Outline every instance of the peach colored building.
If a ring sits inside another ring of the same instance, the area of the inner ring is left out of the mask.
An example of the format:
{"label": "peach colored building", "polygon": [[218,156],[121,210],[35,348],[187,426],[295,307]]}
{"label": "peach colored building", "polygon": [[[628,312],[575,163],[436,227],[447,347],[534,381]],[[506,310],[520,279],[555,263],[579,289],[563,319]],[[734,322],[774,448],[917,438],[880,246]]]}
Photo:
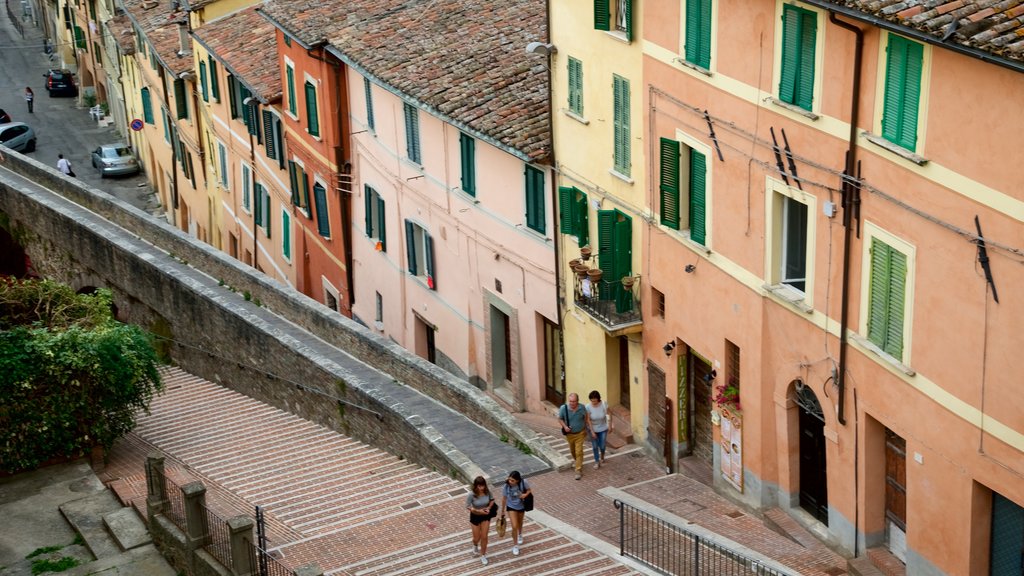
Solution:
{"label": "peach colored building", "polygon": [[[517,2],[488,13],[487,25],[468,29],[446,26],[452,19],[480,17],[475,10],[461,2],[443,0],[428,10],[408,4],[382,14],[375,2],[350,2],[346,10],[373,17],[352,19],[329,6],[313,9],[303,2],[277,2],[261,9],[291,38],[308,47],[323,41],[328,52],[344,64],[349,107],[334,110],[351,122],[352,192],[352,317],[455,374],[493,392],[516,410],[539,409],[548,389],[560,385],[560,371],[556,363],[558,314],[555,300],[553,179],[550,167],[550,129],[548,119],[548,77],[544,63],[525,52],[528,42],[547,40],[544,2]],[[508,29],[503,37],[492,32]]]}
{"label": "peach colored building", "polygon": [[644,229],[644,341],[648,394],[669,398],[673,414],[667,426],[649,431],[650,445],[667,438],[669,466],[689,455],[711,467],[718,489],[755,508],[779,506],[851,554],[890,554],[905,563],[907,574],[1020,574],[1024,537],[1024,407],[1013,353],[1020,348],[1024,299],[1016,288],[1024,281],[1024,194],[1015,137],[1024,127],[1024,110],[1011,99],[1024,91],[1024,61],[1018,39],[1023,26],[995,2],[952,3],[764,0],[688,0],[678,3],[647,3],[643,21],[645,150],[651,171],[647,195],[652,220]]}

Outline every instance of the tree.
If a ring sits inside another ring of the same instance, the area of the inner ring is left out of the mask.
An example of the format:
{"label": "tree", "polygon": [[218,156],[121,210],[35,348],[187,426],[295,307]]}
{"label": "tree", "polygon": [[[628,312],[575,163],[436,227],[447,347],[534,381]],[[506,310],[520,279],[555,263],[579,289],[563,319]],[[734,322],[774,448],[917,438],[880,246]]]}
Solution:
{"label": "tree", "polygon": [[7,472],[29,469],[56,457],[73,457],[85,453],[95,446],[110,448],[115,440],[133,428],[136,414],[147,411],[152,397],[162,386],[157,368],[157,356],[147,336],[139,327],[118,322],[111,314],[111,294],[107,289],[91,294],[77,294],[68,286],[46,280],[20,280],[0,278],[0,470]]}

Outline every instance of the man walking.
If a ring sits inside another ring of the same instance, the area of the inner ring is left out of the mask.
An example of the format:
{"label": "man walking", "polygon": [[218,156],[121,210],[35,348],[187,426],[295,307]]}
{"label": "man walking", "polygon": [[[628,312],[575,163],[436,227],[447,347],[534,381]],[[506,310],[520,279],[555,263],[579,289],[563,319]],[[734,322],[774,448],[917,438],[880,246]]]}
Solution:
{"label": "man walking", "polygon": [[73,177],[76,176],[72,169],[70,161],[64,158],[63,154],[59,154],[58,157],[57,167],[60,171],[66,175]]}
{"label": "man walking", "polygon": [[584,454],[584,441],[588,425],[587,412],[579,403],[577,393],[569,393],[567,402],[559,409],[559,420],[570,449],[571,454],[575,462],[575,480],[581,480]]}

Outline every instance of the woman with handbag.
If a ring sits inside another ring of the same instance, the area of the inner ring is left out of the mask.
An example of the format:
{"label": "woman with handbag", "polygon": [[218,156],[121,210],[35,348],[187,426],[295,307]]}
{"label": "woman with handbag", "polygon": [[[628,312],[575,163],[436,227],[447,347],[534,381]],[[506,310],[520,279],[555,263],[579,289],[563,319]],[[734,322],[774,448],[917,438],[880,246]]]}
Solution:
{"label": "woman with handbag", "polygon": [[480,555],[481,563],[486,566],[488,562],[486,555],[491,520],[497,515],[497,505],[490,492],[484,477],[479,476],[474,479],[471,493],[467,497],[467,507],[470,512],[470,522],[472,526],[474,553]]}
{"label": "woman with handbag", "polygon": [[519,546],[523,544],[522,528],[525,512],[533,509],[533,495],[531,489],[518,471],[511,471],[506,481],[503,491],[502,518],[507,510],[512,528],[511,535],[513,542],[512,554],[517,557],[520,553]]}

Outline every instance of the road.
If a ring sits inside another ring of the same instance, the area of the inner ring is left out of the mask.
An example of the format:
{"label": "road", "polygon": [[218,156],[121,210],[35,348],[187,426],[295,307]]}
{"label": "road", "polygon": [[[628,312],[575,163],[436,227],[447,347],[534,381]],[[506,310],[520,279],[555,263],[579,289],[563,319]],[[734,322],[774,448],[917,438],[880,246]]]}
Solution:
{"label": "road", "polygon": [[[78,179],[150,213],[162,213],[159,202],[142,173],[135,176],[101,179],[97,170],[91,166],[90,151],[102,144],[126,141],[112,126],[102,127],[90,116],[88,108],[76,97],[50,97],[44,87],[43,73],[51,66],[56,67],[58,63],[51,64],[43,49],[43,32],[26,21],[24,40],[11,23],[4,9],[0,14],[0,107],[8,112],[13,120],[28,123],[37,133],[37,150],[27,155],[54,168],[60,153],[69,159]],[[23,96],[26,85],[35,92],[34,113],[29,115]],[[74,72],[74,66],[67,66]]]}

